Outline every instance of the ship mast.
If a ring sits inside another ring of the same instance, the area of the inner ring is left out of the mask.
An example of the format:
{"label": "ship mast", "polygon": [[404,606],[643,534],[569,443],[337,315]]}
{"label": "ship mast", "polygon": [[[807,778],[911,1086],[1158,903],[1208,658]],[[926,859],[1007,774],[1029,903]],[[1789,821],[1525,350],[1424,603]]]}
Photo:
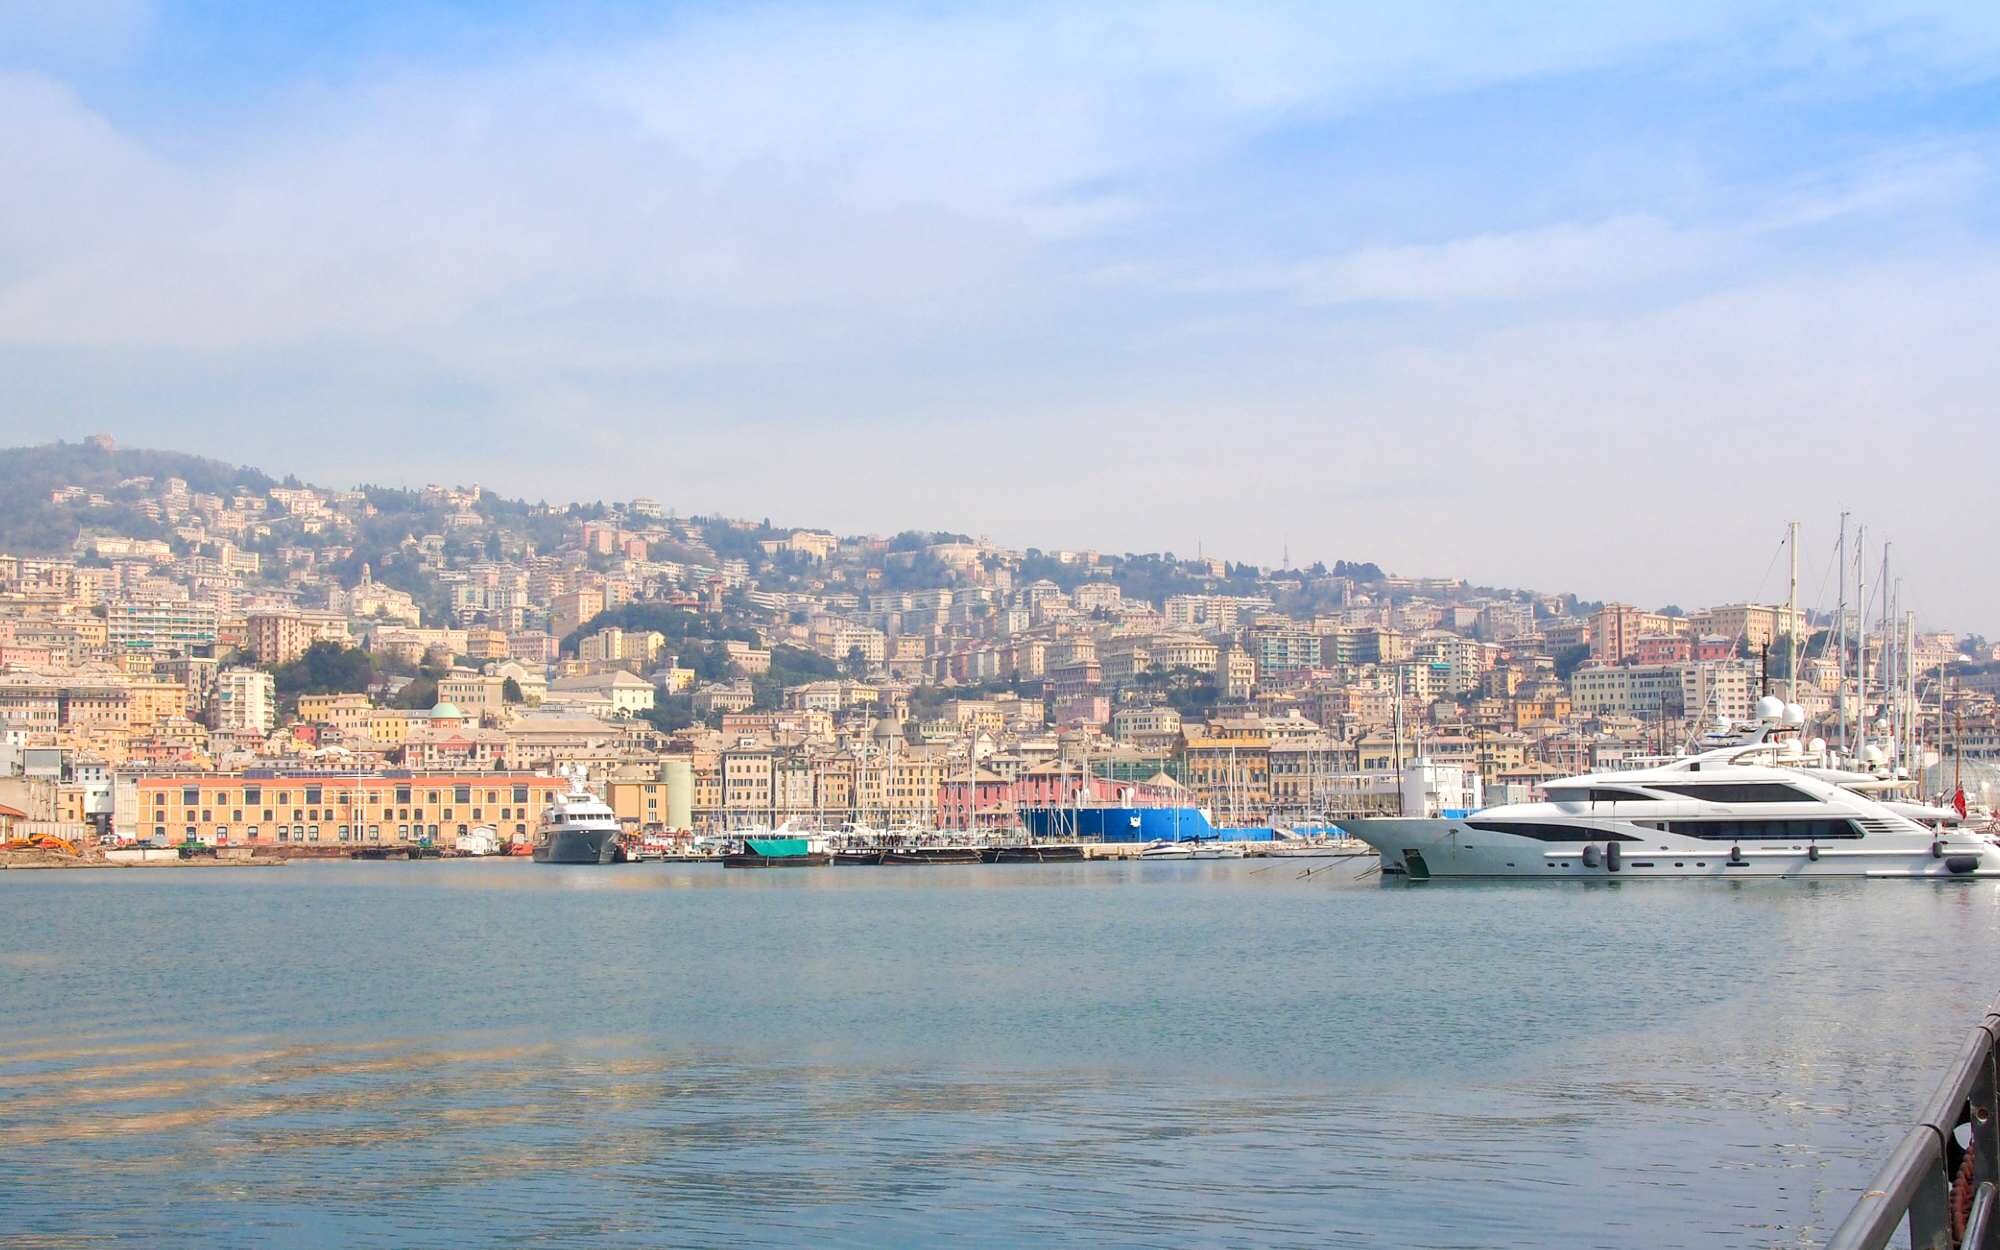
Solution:
{"label": "ship mast", "polygon": [[1847,711],[1845,695],[1848,662],[1846,617],[1847,563],[1847,525],[1849,513],[1843,510],[1840,515],[1837,564],[1839,584],[1837,614],[1836,670],[1837,712],[1839,724],[1839,751],[1844,754],[1848,752]]}
{"label": "ship mast", "polygon": [[1866,713],[1867,646],[1865,576],[1865,526],[1857,526],[1854,564],[1856,583],[1855,642],[1856,679],[1854,716],[1856,729],[1852,758],[1857,759],[1862,755],[1868,736]]}
{"label": "ship mast", "polygon": [[1786,625],[1788,637],[1788,672],[1787,703],[1796,703],[1798,696],[1798,667],[1800,653],[1798,611],[1798,592],[1799,562],[1798,547],[1800,524],[1795,520],[1790,522],[1787,543],[1789,559],[1789,587],[1787,605]]}

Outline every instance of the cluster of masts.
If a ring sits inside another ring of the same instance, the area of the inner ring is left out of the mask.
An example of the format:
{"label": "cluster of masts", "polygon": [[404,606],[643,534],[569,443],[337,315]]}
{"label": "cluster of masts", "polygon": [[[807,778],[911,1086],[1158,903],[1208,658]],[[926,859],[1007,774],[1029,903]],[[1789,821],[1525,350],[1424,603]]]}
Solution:
{"label": "cluster of masts", "polygon": [[1891,543],[1882,543],[1878,562],[1868,558],[1865,526],[1849,526],[1850,513],[1841,513],[1838,546],[1839,590],[1831,645],[1820,654],[1836,662],[1834,741],[1805,737],[1808,714],[1798,699],[1805,634],[1798,595],[1799,523],[1790,522],[1786,541],[1791,568],[1784,644],[1789,658],[1781,699],[1767,686],[1749,725],[1735,725],[1720,719],[1698,744],[1701,750],[1736,744],[1766,744],[1779,762],[1838,769],[1873,779],[1876,786],[1917,786],[1942,754],[1926,745],[1926,730],[1935,728],[1937,744],[1945,741],[1945,682],[1935,682],[1936,708],[1920,705],[1915,614],[1903,606],[1902,583],[1894,568]]}
{"label": "cluster of masts", "polygon": [[[1835,750],[1848,766],[1871,772],[1900,772],[1907,776],[1913,763],[1922,759],[1922,714],[1919,708],[1915,613],[1903,608],[1902,579],[1894,571],[1891,542],[1881,543],[1879,572],[1871,586],[1866,526],[1854,525],[1850,543],[1850,512],[1841,512],[1837,547],[1839,584],[1832,655],[1837,667],[1834,707],[1837,720]],[[1757,721],[1802,733],[1806,714],[1797,702],[1804,635],[1799,600],[1799,522],[1790,522],[1786,543],[1790,560],[1790,587],[1787,606],[1787,697],[1782,701],[1769,697],[1759,703]],[[1871,672],[1871,613],[1875,620],[1876,661]],[[1868,721],[1872,692],[1879,715],[1872,725]],[[1939,718],[1942,724],[1943,682],[1938,683]],[[1824,753],[1825,742],[1814,739]]]}

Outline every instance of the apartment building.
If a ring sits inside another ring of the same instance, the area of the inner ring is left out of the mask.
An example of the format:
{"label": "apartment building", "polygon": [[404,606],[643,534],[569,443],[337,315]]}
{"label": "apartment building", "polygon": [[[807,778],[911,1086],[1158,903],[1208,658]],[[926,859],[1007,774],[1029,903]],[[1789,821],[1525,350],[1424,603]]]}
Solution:
{"label": "apartment building", "polygon": [[1733,661],[1642,665],[1591,665],[1578,669],[1571,677],[1571,699],[1575,713],[1588,716],[1621,715],[1649,718],[1688,716],[1748,720],[1756,693],[1756,679],[1748,665]]}
{"label": "apartment building", "polygon": [[106,643],[115,652],[137,652],[148,656],[166,658],[210,650],[216,645],[218,634],[217,613],[211,605],[161,598],[120,598],[107,606]]}
{"label": "apartment building", "polygon": [[1640,609],[1628,604],[1610,603],[1603,606],[1595,616],[1589,640],[1591,658],[1614,664],[1632,659],[1642,636],[1674,636],[1688,632],[1689,620]]}
{"label": "apartment building", "polygon": [[249,616],[247,624],[247,648],[260,664],[274,666],[286,664],[300,658],[314,642],[325,641],[345,645],[350,641],[346,618],[329,613],[283,612],[279,613],[255,613]]}
{"label": "apartment building", "polygon": [[351,692],[345,693],[298,696],[296,714],[301,722],[329,726],[339,730],[345,735],[366,735],[370,733],[372,721],[379,711],[366,694]]}
{"label": "apartment building", "polygon": [[214,728],[220,731],[265,735],[275,727],[277,710],[274,681],[271,673],[253,668],[231,667],[218,674],[214,695]]}

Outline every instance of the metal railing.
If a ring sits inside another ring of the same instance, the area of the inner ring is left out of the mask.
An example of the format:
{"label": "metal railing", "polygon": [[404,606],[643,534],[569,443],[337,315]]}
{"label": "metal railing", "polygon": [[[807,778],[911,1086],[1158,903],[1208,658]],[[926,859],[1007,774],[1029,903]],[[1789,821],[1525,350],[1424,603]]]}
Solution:
{"label": "metal railing", "polygon": [[[1827,1243],[1828,1250],[1882,1250],[1906,1222],[1911,1250],[1989,1250],[2000,1246],[1994,1229],[2000,1218],[2000,1118],[1996,1116],[1996,1044],[2000,1036],[2000,1001],[1996,1001],[1968,1038],[1916,1125],[1907,1133]],[[1958,1184],[1966,1152],[1972,1155],[1970,1195]],[[1969,1197],[1962,1236],[1957,1232],[1954,1205],[1964,1207]]]}

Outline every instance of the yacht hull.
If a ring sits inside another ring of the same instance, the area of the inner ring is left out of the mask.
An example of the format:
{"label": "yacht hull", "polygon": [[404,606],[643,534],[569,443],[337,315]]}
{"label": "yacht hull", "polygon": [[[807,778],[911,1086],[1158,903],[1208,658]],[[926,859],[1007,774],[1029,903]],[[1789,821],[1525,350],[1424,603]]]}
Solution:
{"label": "yacht hull", "polygon": [[546,842],[537,845],[533,852],[534,862],[558,864],[606,864],[615,862],[617,849],[617,836],[614,830],[555,831]]}
{"label": "yacht hull", "polygon": [[1385,873],[1402,873],[1413,879],[1453,877],[1566,879],[1707,878],[1865,878],[1878,877],[1947,879],[2000,877],[2000,845],[1969,835],[1947,835],[1934,840],[1871,838],[1818,843],[1738,844],[1657,832],[1642,840],[1616,842],[1617,855],[1608,854],[1609,842],[1547,842],[1521,836],[1473,829],[1460,821],[1444,819],[1385,818],[1350,821],[1341,827],[1379,852]]}

